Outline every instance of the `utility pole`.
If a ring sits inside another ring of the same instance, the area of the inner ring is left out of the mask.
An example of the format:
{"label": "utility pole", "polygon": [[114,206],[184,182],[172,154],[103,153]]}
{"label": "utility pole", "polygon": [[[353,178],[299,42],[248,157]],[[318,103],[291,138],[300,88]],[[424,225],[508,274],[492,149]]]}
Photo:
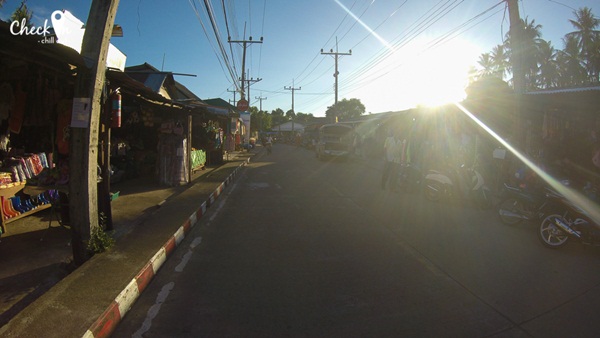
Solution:
{"label": "utility pole", "polygon": [[515,95],[514,128],[516,146],[525,147],[525,133],[523,117],[523,103],[524,95],[526,91],[524,66],[523,59],[523,27],[520,16],[518,6],[518,0],[506,0],[509,9],[510,29],[510,40],[512,53],[513,83]]}
{"label": "utility pole", "polygon": [[[259,78],[256,79],[252,78],[244,80],[243,78],[239,80],[242,81],[243,84],[247,84],[247,96],[249,100],[250,98],[250,85],[260,81],[263,79]],[[242,84],[242,89],[244,88]]]}
{"label": "utility pole", "polygon": [[92,230],[99,228],[98,211],[98,175],[97,171],[98,163],[100,115],[103,108],[101,100],[105,82],[106,62],[110,39],[118,6],[120,0],[93,0],[90,9],[82,42],[81,54],[86,63],[85,67],[79,68],[74,89],[74,102],[80,98],[81,105],[73,109],[74,114],[88,115],[89,121],[85,119],[77,119],[77,126],[71,126],[70,133],[70,162],[69,199],[70,203],[69,212],[72,231],[72,240],[74,261],[78,266],[90,258],[86,244],[90,240]]}
{"label": "utility pole", "polygon": [[263,100],[267,100],[267,97],[266,97],[258,96],[260,97],[255,97],[255,99],[259,100],[259,108],[260,106],[259,115],[260,119],[259,120],[260,124],[259,125],[259,132],[262,132],[263,115],[262,110],[262,102]]}
{"label": "utility pole", "polygon": [[235,106],[237,102],[236,99],[236,95],[237,91],[235,90],[231,90],[227,89],[227,92],[233,93],[233,104],[231,104]]}
{"label": "utility pole", "polygon": [[263,41],[263,37],[260,38],[260,41],[253,41],[251,35],[248,40],[231,40],[231,37],[228,38],[228,42],[231,43],[241,43],[243,48],[242,69],[242,78],[240,79],[241,83],[241,88],[240,92],[241,96],[241,99],[244,99],[245,94],[244,85],[246,81],[245,78],[245,72],[243,71],[245,68],[246,51],[248,44],[257,43],[262,43]]}
{"label": "utility pole", "polygon": [[294,92],[297,90],[301,90],[301,87],[295,88],[294,85],[294,79],[291,87],[289,86],[285,86],[284,89],[287,90],[291,90],[292,94],[292,114],[293,112],[292,119],[292,135],[294,132],[294,118],[295,114],[294,105]]}
{"label": "utility pole", "polygon": [[255,97],[255,99],[259,100],[260,111],[262,111],[262,102],[263,100],[267,100],[267,97],[263,97],[259,96],[260,97]]}
{"label": "utility pole", "polygon": [[[333,76],[335,77],[335,102],[333,103],[337,104],[338,100],[338,78],[339,74],[338,67],[338,60],[340,56],[349,55],[353,54],[351,50],[348,51],[350,52],[344,53],[338,52],[338,48],[337,37],[336,38],[336,48],[335,53],[332,48],[329,52],[323,52],[323,49],[321,49],[321,54],[324,55],[331,55],[334,57],[335,63],[335,71]],[[336,117],[336,123],[337,121],[337,115]]]}

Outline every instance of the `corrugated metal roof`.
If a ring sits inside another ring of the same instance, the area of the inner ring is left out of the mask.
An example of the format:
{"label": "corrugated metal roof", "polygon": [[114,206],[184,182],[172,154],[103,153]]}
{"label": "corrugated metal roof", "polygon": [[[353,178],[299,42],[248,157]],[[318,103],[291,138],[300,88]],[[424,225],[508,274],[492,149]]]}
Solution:
{"label": "corrugated metal roof", "polygon": [[596,91],[600,91],[600,86],[594,86],[592,87],[584,87],[568,88],[564,88],[547,90],[537,91],[527,92],[526,95],[534,95],[553,94],[570,93],[579,92]]}

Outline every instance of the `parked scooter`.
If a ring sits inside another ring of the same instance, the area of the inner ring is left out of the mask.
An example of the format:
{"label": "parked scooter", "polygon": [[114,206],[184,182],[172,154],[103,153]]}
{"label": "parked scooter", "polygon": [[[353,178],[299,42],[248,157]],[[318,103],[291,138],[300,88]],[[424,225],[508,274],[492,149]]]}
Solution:
{"label": "parked scooter", "polygon": [[491,193],[489,189],[485,184],[483,176],[476,170],[477,159],[472,167],[466,167],[464,164],[457,168],[450,167],[444,171],[431,169],[426,174],[424,180],[424,191],[427,198],[432,201],[438,201],[444,198],[468,198],[475,202],[477,206],[483,209],[487,209],[491,207]]}
{"label": "parked scooter", "polygon": [[598,224],[594,223],[584,210],[580,208],[559,194],[550,196],[558,202],[565,211],[561,213],[553,213],[544,218],[541,223],[538,230],[538,237],[544,246],[551,248],[558,248],[563,246],[570,240],[576,240],[584,244],[600,246],[600,228]]}
{"label": "parked scooter", "polygon": [[533,220],[541,220],[548,210],[550,200],[547,195],[555,193],[547,188],[543,191],[533,191],[512,186],[504,183],[504,199],[498,205],[498,212],[501,220],[504,224],[511,225],[517,224],[524,220],[528,221]]}

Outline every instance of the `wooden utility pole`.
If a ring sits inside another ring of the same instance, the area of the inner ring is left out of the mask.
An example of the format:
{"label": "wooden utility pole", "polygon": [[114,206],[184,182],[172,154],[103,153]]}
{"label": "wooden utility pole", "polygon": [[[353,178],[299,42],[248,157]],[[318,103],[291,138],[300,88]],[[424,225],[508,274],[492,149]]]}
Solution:
{"label": "wooden utility pole", "polygon": [[523,110],[523,99],[526,91],[524,66],[523,59],[523,25],[519,13],[518,4],[518,0],[506,0],[509,9],[510,29],[510,45],[512,52],[511,60],[513,71],[513,83],[515,95],[514,128],[514,145],[520,148],[525,147],[525,134]]}
{"label": "wooden utility pole", "polygon": [[73,114],[89,112],[89,122],[83,119],[83,123],[76,126],[72,123],[70,134],[70,153],[69,210],[73,239],[73,253],[75,263],[79,265],[89,259],[87,244],[91,236],[92,230],[99,227],[98,216],[98,177],[97,168],[98,164],[100,115],[102,108],[102,92],[105,85],[105,75],[108,50],[119,0],[93,0],[90,9],[82,43],[81,54],[85,61],[86,67],[78,69],[74,92],[74,102],[81,98],[82,104],[74,107]]}

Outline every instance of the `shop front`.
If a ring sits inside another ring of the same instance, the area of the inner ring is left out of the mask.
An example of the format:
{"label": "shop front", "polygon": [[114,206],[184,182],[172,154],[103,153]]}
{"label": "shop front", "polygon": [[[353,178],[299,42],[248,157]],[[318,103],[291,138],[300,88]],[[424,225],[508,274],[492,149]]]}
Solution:
{"label": "shop front", "polygon": [[552,90],[526,93],[525,98],[527,135],[526,140],[527,153],[556,174],[572,181],[575,186],[583,185],[589,182],[595,186],[600,185],[600,87],[589,87]]}

